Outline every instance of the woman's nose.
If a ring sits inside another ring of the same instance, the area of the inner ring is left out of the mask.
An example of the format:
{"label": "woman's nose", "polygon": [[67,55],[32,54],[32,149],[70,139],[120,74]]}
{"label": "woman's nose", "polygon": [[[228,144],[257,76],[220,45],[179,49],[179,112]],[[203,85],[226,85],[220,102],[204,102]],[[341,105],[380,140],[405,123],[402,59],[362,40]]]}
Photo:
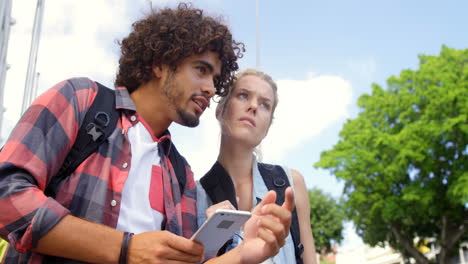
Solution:
{"label": "woman's nose", "polygon": [[258,108],[258,103],[254,100],[250,100],[249,102],[248,111],[252,111],[252,112],[256,113],[256,111]]}

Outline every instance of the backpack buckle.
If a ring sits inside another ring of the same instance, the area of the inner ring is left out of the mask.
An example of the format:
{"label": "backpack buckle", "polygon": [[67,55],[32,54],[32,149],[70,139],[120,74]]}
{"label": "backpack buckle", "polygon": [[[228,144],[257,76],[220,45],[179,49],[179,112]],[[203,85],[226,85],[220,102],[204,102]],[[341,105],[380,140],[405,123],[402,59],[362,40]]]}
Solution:
{"label": "backpack buckle", "polygon": [[302,254],[304,251],[304,247],[302,243],[299,243],[297,246],[299,254],[299,255],[303,255]]}
{"label": "backpack buckle", "polygon": [[94,118],[94,121],[87,125],[86,130],[88,135],[90,135],[93,141],[97,142],[97,141],[101,140],[104,134],[104,128],[105,128],[109,125],[110,119],[109,115],[107,113],[103,112],[97,112]]}
{"label": "backpack buckle", "polygon": [[104,133],[103,132],[101,128],[97,125],[95,123],[91,122],[91,123],[87,125],[86,130],[87,134],[91,136],[92,140],[96,142],[102,138]]}

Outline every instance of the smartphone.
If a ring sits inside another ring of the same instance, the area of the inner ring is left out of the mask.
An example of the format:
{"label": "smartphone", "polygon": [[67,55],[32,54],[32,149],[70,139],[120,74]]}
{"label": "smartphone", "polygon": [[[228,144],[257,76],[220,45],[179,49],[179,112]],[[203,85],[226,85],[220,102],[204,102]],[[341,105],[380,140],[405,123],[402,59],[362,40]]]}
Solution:
{"label": "smartphone", "polygon": [[205,249],[205,254],[214,254],[233,236],[236,231],[240,230],[241,226],[251,217],[251,213],[247,211],[243,211],[222,209],[217,209],[215,213],[208,218],[196,232],[191,239],[202,243]]}

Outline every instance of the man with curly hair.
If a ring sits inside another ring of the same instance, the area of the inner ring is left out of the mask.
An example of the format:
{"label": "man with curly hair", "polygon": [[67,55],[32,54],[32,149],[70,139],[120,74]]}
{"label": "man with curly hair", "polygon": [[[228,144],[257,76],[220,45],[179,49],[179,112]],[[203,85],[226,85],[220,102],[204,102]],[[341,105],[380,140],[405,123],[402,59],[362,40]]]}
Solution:
{"label": "man with curly hair", "polygon": [[[215,18],[203,15],[203,11],[181,3],[176,9],[153,10],[147,17],[133,24],[133,31],[121,43],[121,55],[115,86],[115,107],[119,114],[115,129],[97,151],[85,159],[71,175],[63,179],[53,196],[45,196],[45,190],[58,172],[74,143],[86,113],[95,100],[100,85],[86,78],[77,78],[64,81],[47,91],[34,102],[18,123],[0,155],[0,236],[10,242],[4,263],[75,263],[79,262],[104,263],[196,263],[202,260],[204,247],[188,238],[197,230],[196,211],[196,187],[191,170],[184,158],[177,152],[167,129],[172,122],[191,127],[196,127],[213,94],[225,95],[238,68],[236,60],[242,56],[243,44],[234,41],[228,28]],[[271,193],[265,196],[248,225],[245,241],[232,251],[206,262],[229,263],[258,263],[277,253],[288,233],[293,205],[292,197],[282,206],[274,205],[275,195]]]}

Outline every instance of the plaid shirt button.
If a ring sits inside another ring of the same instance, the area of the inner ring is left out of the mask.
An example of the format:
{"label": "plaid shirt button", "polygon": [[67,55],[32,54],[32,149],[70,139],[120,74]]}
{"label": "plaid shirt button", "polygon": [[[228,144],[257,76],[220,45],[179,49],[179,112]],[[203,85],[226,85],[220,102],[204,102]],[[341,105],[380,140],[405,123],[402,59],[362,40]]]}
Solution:
{"label": "plaid shirt button", "polygon": [[128,167],[128,163],[126,161],[122,166],[124,169]]}
{"label": "plaid shirt button", "polygon": [[117,201],[116,200],[112,200],[111,202],[111,206],[113,206],[113,207],[117,205]]}

